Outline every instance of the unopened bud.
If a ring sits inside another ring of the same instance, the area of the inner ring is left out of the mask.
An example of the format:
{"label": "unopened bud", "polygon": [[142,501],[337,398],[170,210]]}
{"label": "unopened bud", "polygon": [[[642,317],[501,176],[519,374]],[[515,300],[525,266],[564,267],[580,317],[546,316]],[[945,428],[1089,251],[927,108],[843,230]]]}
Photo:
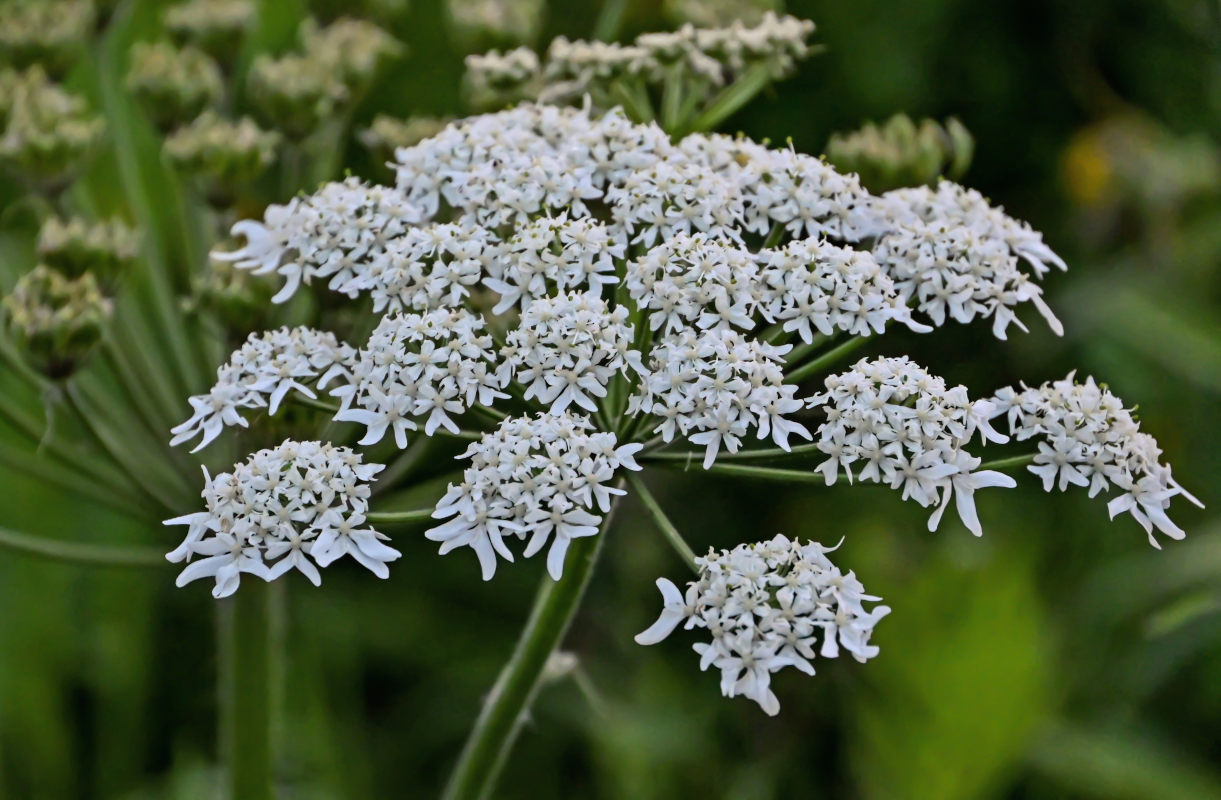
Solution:
{"label": "unopened bud", "polygon": [[53,217],[45,221],[40,231],[37,249],[43,262],[67,276],[76,277],[91,272],[102,286],[112,286],[127,264],[135,258],[138,252],[139,242],[136,232],[118,220],[90,221],[77,217],[65,220]]}
{"label": "unopened bud", "polygon": [[449,118],[415,116],[404,119],[399,119],[384,115],[377,115],[369,126],[358,133],[358,138],[361,143],[378,160],[382,162],[391,160],[397,148],[410,147],[441,132],[450,122]]}
{"label": "unopened bud", "polygon": [[958,120],[952,118],[943,126],[927,118],[917,124],[904,114],[893,117],[881,126],[869,122],[858,131],[832,135],[827,148],[828,159],[839,169],[858,173],[863,183],[871,190],[880,192],[900,187],[933,184],[939,177],[960,178],[969,166],[973,156],[973,137]]}
{"label": "unopened bud", "polygon": [[278,58],[262,55],[254,59],[249,76],[251,99],[264,122],[294,139],[304,138],[316,129],[322,121],[329,119],[337,107],[348,99],[348,91],[329,66],[313,57],[290,54]]}
{"label": "unopened bud", "polygon": [[21,68],[38,65],[56,75],[62,75],[81,51],[92,31],[95,19],[93,4],[87,0],[39,0],[39,2],[9,2],[0,4],[0,61]]}
{"label": "unopened bud", "polygon": [[238,50],[233,43],[246,31],[254,17],[255,6],[251,0],[188,0],[188,2],[172,5],[165,11],[164,26],[177,41],[194,45],[226,64]]}
{"label": "unopened bud", "polygon": [[325,27],[319,27],[313,19],[307,18],[301,25],[300,34],[303,50],[307,58],[314,60],[338,77],[350,93],[357,94],[369,86],[381,65],[387,60],[402,53],[405,49],[398,41],[374,24],[361,20],[342,18]]}
{"label": "unopened bud", "polygon": [[62,185],[68,175],[85,157],[101,138],[104,128],[101,118],[91,112],[82,98],[66,91],[49,80],[41,67],[35,66],[22,73],[7,73],[0,76],[0,156],[1,163],[50,189]]}
{"label": "unopened bud", "polygon": [[86,273],[76,278],[69,278],[45,265],[39,265],[20,279],[10,294],[2,300],[8,319],[8,326],[17,341],[24,346],[35,366],[52,378],[62,378],[70,374],[100,339],[112,311],[111,301],[103,296],[93,273]]}
{"label": "unopened bud", "polygon": [[219,100],[223,92],[223,83],[219,65],[203,51],[191,46],[179,48],[168,42],[142,43],[133,44],[126,85],[160,127],[167,129],[195,117],[206,108]]}
{"label": "unopened bud", "polygon": [[544,12],[544,3],[540,0],[450,0],[446,5],[448,13],[447,20],[453,38],[462,50],[469,52],[484,50],[492,47],[531,44],[537,39]]}
{"label": "unopened bud", "polygon": [[281,139],[279,134],[261,129],[252,119],[245,117],[238,120],[229,120],[209,109],[189,124],[169,135],[165,140],[164,149],[166,156],[176,168],[203,181],[205,192],[215,205],[226,206],[235,189],[251,181],[274,162]]}

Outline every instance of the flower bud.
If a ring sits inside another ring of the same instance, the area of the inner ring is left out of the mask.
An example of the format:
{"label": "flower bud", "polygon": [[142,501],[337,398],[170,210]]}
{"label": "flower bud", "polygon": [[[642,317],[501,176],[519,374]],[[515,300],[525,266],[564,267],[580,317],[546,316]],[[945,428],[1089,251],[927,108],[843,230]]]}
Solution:
{"label": "flower bud", "polygon": [[220,69],[216,62],[202,50],[189,46],[179,49],[168,42],[140,43],[133,44],[126,86],[141,103],[159,127],[168,129],[195,117],[206,108],[219,100],[224,92]]}
{"label": "flower bud", "polygon": [[300,139],[309,135],[348,98],[348,90],[335,74],[331,66],[311,56],[291,54],[276,58],[261,54],[254,60],[249,75],[251,100],[263,121],[293,139]]}
{"label": "flower bud", "polygon": [[404,52],[404,47],[390,35],[374,24],[361,20],[342,18],[325,27],[320,27],[313,19],[307,18],[301,25],[300,36],[305,57],[318,62],[323,68],[339,77],[349,93],[356,94],[365,90],[372,82],[380,66],[387,60]]}
{"label": "flower bud", "polygon": [[8,318],[7,326],[15,337],[27,350],[34,365],[51,378],[62,378],[72,373],[84,357],[101,338],[104,327],[112,312],[112,302],[103,296],[92,273],[87,272],[76,278],[69,278],[45,265],[39,265],[19,279],[13,291],[1,301]]}
{"label": "flower bud", "polygon": [[451,0],[446,4],[448,25],[453,38],[461,49],[468,52],[474,52],[496,46],[531,44],[537,39],[544,12],[544,3],[539,0]]}
{"label": "flower bud", "polygon": [[663,5],[666,15],[679,24],[688,23],[700,28],[707,28],[728,26],[736,21],[746,25],[756,25],[761,21],[765,12],[779,12],[782,4],[776,0],[665,0]]}
{"label": "flower bud", "polygon": [[166,11],[163,23],[175,40],[181,43],[189,43],[205,51],[218,61],[227,62],[235,53],[234,41],[243,35],[250,25],[255,10],[254,3],[249,0],[190,0],[170,6]]}
{"label": "flower bud", "polygon": [[76,277],[91,272],[103,286],[112,286],[124,268],[138,253],[139,242],[136,232],[117,219],[95,222],[76,217],[65,221],[53,216],[45,222],[40,230],[37,248],[43,262],[67,276]]}
{"label": "flower bud", "polygon": [[93,29],[95,15],[92,3],[87,0],[40,0],[40,2],[12,2],[0,4],[0,61],[23,69],[36,64],[56,75],[63,75],[82,48]]}
{"label": "flower bud", "polygon": [[450,118],[439,117],[417,116],[400,119],[380,114],[375,117],[370,126],[360,131],[358,135],[359,142],[378,160],[383,162],[391,160],[396,149],[403,147],[411,147],[439,133],[451,122]]}
{"label": "flower bud", "polygon": [[474,54],[466,57],[465,83],[469,101],[474,106],[480,108],[501,107],[535,95],[540,87],[541,75],[538,56],[528,48],[522,47],[502,53],[494,50],[484,54]]}
{"label": "flower bud", "polygon": [[251,181],[274,162],[281,138],[278,133],[261,129],[251,118],[245,117],[235,121],[227,119],[209,109],[193,121],[169,135],[164,142],[164,153],[176,168],[201,180],[205,194],[216,207],[228,206],[237,188]]}
{"label": "flower bud", "polygon": [[96,144],[103,134],[104,122],[90,111],[82,98],[66,91],[49,80],[41,66],[35,66],[22,73],[0,73],[0,164],[21,173],[47,190],[61,188],[69,174]]}
{"label": "flower bud", "polygon": [[228,262],[210,258],[205,269],[192,277],[192,298],[187,301],[188,311],[205,310],[217,316],[228,328],[237,329],[257,327],[254,321],[261,320],[271,305],[272,287],[266,279],[253,275],[249,271],[238,269]]}
{"label": "flower bud", "polygon": [[952,179],[959,177],[968,169],[973,156],[974,143],[970,134],[958,120],[951,118],[942,126],[930,119],[924,119],[918,125],[905,115],[898,114],[880,126],[868,122],[858,131],[832,135],[827,148],[828,158],[839,169],[858,173],[866,186],[873,191],[884,191],[896,188],[931,184],[943,175]]}

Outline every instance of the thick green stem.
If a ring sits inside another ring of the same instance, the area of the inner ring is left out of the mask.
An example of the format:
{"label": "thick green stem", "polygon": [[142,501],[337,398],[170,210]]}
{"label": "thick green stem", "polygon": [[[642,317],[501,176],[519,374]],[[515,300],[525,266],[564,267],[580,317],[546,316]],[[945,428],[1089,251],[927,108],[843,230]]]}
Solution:
{"label": "thick green stem", "polygon": [[98,545],[50,539],[0,528],[0,547],[51,560],[96,566],[117,567],[158,567],[167,565],[164,554],[152,548]]}
{"label": "thick green stem", "polygon": [[[730,461],[767,460],[802,455],[809,453],[819,452],[819,443],[809,443],[793,446],[789,449],[773,448],[750,450],[741,450],[736,453],[723,452],[717,454],[718,462]],[[705,455],[702,451],[689,451],[669,452],[665,451],[645,454],[640,456],[640,461],[678,461],[699,464]]]}
{"label": "thick green stem", "polygon": [[432,519],[433,508],[395,512],[369,512],[365,518],[372,523],[408,523],[428,520]]}
{"label": "thick green stem", "polygon": [[604,517],[598,535],[576,539],[570,546],[561,580],[555,581],[545,575],[529,618],[512,655],[494,685],[460,755],[443,795],[444,800],[478,800],[489,795],[494,787],[497,775],[513,744],[516,734],[538,691],[542,674],[549,657],[561,642],[576,612],[617,505]]}
{"label": "thick green stem", "polygon": [[868,341],[869,337],[855,337],[787,374],[785,380],[795,383],[809,376],[818,374],[846,357],[862,347]]}
{"label": "thick green stem", "polygon": [[656,499],[647,488],[642,479],[637,474],[628,474],[628,483],[650,513],[656,525],[667,541],[688,567],[698,574],[699,570],[695,562],[696,557],[693,551],[683,538],[681,534],[669,519]]}
{"label": "thick green stem", "polygon": [[622,25],[628,3],[628,0],[605,0],[600,11],[594,27],[593,38],[605,42],[611,42],[617,37]]}
{"label": "thick green stem", "polygon": [[1036,454],[1029,454],[986,462],[981,464],[977,471],[988,470],[1006,471],[1019,469],[1033,463]]}
{"label": "thick green stem", "polygon": [[[822,474],[814,471],[807,471],[734,464],[715,463],[705,471],[697,465],[700,470],[708,473],[782,482],[810,483],[825,484],[825,479]],[[660,462],[660,466],[684,468],[679,462]]]}
{"label": "thick green stem", "polygon": [[273,782],[272,713],[274,705],[273,674],[275,667],[273,656],[274,614],[272,586],[249,576],[235,594],[218,602],[218,629],[220,669],[220,746],[223,762],[226,766],[227,796],[233,800],[270,800],[274,797]]}
{"label": "thick green stem", "polygon": [[708,131],[713,129],[747,103],[773,80],[771,68],[763,63],[751,67],[733,82],[720,91],[708,104],[683,133]]}

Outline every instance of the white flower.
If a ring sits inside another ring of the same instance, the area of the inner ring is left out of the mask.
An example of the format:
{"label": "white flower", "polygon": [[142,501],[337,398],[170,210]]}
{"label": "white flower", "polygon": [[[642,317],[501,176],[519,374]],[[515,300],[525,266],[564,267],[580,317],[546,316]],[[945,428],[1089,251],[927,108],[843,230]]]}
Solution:
{"label": "white flower", "polygon": [[667,443],[680,434],[692,443],[705,446],[704,469],[711,466],[722,447],[732,453],[739,450],[742,438],[754,427],[759,439],[770,435],[777,446],[788,450],[788,435],[811,438],[807,429],[786,417],[802,408],[803,402],[795,398],[796,386],[784,386],[782,357],[791,347],[769,345],[726,328],[716,328],[700,333],[688,329],[663,337],[650,354],[648,368],[637,393],[629,401],[628,412],[651,414],[662,420],[654,429]]}
{"label": "white flower", "polygon": [[212,477],[204,469],[206,510],[165,521],[166,525],[188,525],[188,534],[180,546],[166,556],[172,562],[189,562],[176,580],[179,586],[203,577],[215,578],[214,597],[224,597],[237,590],[242,572],[270,581],[295,568],[317,586],[321,580],[317,569],[348,553],[381,578],[389,575],[385,563],[399,558],[400,553],[382,543],[383,535],[363,525],[370,492],[369,483],[384,466],[363,463],[361,456],[348,449],[321,442],[297,442],[289,440],[274,448],[261,450],[229,472]]}
{"label": "white flower", "polygon": [[974,506],[974,490],[986,487],[1015,487],[1011,477],[990,470],[975,471],[982,462],[964,450],[977,431],[984,441],[1008,441],[991,427],[985,416],[995,408],[990,401],[969,401],[965,387],[947,388],[945,381],[903,357],[859,361],[850,371],[825,378],[826,391],[807,400],[812,407],[824,409],[828,420],[818,428],[818,448],[829,457],[817,469],[831,486],[842,471],[852,482],[854,465],[860,465],[855,476],[856,480],[887,484],[924,507],[939,505],[929,520],[929,529],[935,531],[952,495],[962,522],[975,536],[983,534]]}
{"label": "white flower", "polygon": [[421,314],[392,314],[383,318],[352,365],[352,382],[331,392],[341,399],[341,409],[334,420],[358,422],[368,428],[360,444],[374,444],[391,431],[399,448],[407,447],[407,433],[421,428],[429,437],[441,426],[456,434],[460,430],[454,419],[475,405],[487,406],[506,395],[499,390],[505,383],[497,374],[492,338],[483,332],[484,321],[463,308],[451,311],[438,310]]}
{"label": "white flower", "polygon": [[505,538],[529,539],[523,553],[528,558],[550,544],[547,559],[548,571],[556,581],[561,577],[565,555],[572,538],[597,535],[603,512],[610,509],[610,496],[624,494],[623,490],[607,484],[619,469],[640,470],[633,457],[643,446],[639,444],[619,445],[614,434],[596,431],[587,418],[566,413],[510,418],[468,448],[460,457],[471,459],[460,484],[451,484],[432,516],[438,519],[453,518],[425,533],[430,540],[441,542],[441,554],[466,545],[474,549],[485,581],[495,574],[497,555],[511,562],[515,558]]}
{"label": "white flower", "polygon": [[569,220],[564,213],[556,218],[542,218],[518,227],[512,236],[490,257],[484,284],[502,297],[492,312],[500,314],[517,305],[524,307],[533,300],[569,290],[589,291],[598,296],[604,285],[616,283],[614,259],[624,257],[624,244],[613,242],[609,229],[592,219]]}
{"label": "white flower", "polygon": [[702,671],[714,666],[721,671],[721,691],[726,698],[740,695],[755,701],[769,716],[779,713],[779,703],[770,687],[770,675],[790,665],[812,676],[814,657],[837,658],[841,647],[862,663],[879,653],[869,641],[874,625],[891,610],[880,605],[867,610],[864,603],[881,599],[867,594],[853,573],[843,574],[825,555],[833,549],[811,542],[803,545],[779,534],[770,541],[740,546],[696,559],[700,576],[688,584],[685,594],[664,577],[656,582],[663,596],[663,609],[656,623],[635,637],[638,644],[649,645],[662,641],[682,623],[688,629],[705,629],[712,640],[695,644]]}
{"label": "white flower", "polygon": [[1066,491],[1071,484],[1087,489],[1091,498],[1114,487],[1122,492],[1107,504],[1111,518],[1127,511],[1146,531],[1152,546],[1161,548],[1153,533],[1157,530],[1174,539],[1182,539],[1186,534],[1165,514],[1173,497],[1181,495],[1201,508],[1202,504],[1173,479],[1170,466],[1160,463],[1161,450],[1153,437],[1140,431],[1139,424],[1118,397],[1089,377],[1081,384],[1071,372],[1066,378],[1036,387],[1005,388],[994,399],[993,416],[1006,416],[1014,438],[1019,441],[1037,439],[1038,452],[1028,470],[1042,479],[1045,491]]}
{"label": "white flower", "polygon": [[207,394],[193,396],[188,400],[194,412],[191,418],[172,429],[171,447],[201,436],[200,441],[192,452],[200,450],[216,438],[226,426],[248,426],[240,410],[266,408],[269,415],[274,415],[289,392],[294,391],[312,399],[316,397],[314,390],[324,388],[331,378],[344,376],[356,353],[352,347],[338,341],[333,334],[303,327],[283,328],[249,336],[246,342],[217,372],[217,382]]}
{"label": "white flower", "polygon": [[940,327],[948,317],[965,324],[977,316],[993,318],[993,334],[1003,340],[1011,323],[1027,331],[1013,309],[1029,301],[1057,335],[1063,335],[1063,326],[1043,300],[1042,289],[1018,268],[1021,257],[1035,269],[1035,279],[1047,273],[1046,260],[1064,269],[1064,264],[1042,241],[1041,235],[989,205],[978,193],[944,180],[935,191],[924,187],[891,191],[874,204],[882,234],[872,250],[876,258],[889,272],[905,301],[912,301]]}
{"label": "white flower", "polygon": [[[211,256],[259,274],[277,273],[285,278],[285,284],[272,300],[276,303],[286,302],[303,282],[307,285],[320,278],[330,278],[329,287],[338,290],[350,282],[363,262],[383,252],[387,242],[400,235],[410,226],[423,218],[421,210],[393,188],[366,185],[353,177],[342,182],[328,183],[312,195],[295,198],[285,205],[269,205],[262,223],[247,219],[234,223],[231,233],[246,238],[245,246],[233,252],[214,251]],[[344,290],[354,297],[354,290]]]}
{"label": "white flower", "polygon": [[634,330],[627,322],[629,311],[624,305],[610,312],[604,300],[593,294],[564,293],[557,297],[535,300],[525,307],[518,327],[508,333],[501,355],[502,362],[498,375],[503,384],[513,380],[525,388],[524,399],[538,398],[554,414],[562,413],[572,404],[590,412],[597,411],[596,398],[606,397],[608,383],[615,375],[628,369],[643,373],[639,353],[632,349]]}

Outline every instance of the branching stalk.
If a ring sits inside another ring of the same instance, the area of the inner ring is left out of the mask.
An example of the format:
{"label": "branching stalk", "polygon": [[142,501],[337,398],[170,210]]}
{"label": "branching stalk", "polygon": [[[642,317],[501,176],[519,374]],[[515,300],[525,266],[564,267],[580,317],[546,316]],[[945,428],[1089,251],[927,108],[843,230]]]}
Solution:
{"label": "branching stalk", "polygon": [[497,775],[512,746],[520,724],[536,696],[544,668],[551,654],[561,642],[579,605],[618,503],[604,518],[598,535],[576,539],[570,546],[562,577],[558,582],[544,575],[529,618],[512,655],[494,685],[459,757],[443,795],[444,800],[478,800],[489,795],[494,787]]}
{"label": "branching stalk", "polygon": [[647,488],[640,476],[634,473],[629,473],[627,480],[633,491],[640,499],[649,512],[658,528],[670,545],[688,567],[698,574],[698,568],[695,562],[696,557],[693,551],[683,538],[681,534],[669,519],[656,499]]}
{"label": "branching stalk", "polygon": [[46,559],[93,566],[136,568],[159,567],[167,565],[164,554],[153,548],[99,545],[52,539],[0,528],[0,547]]}

